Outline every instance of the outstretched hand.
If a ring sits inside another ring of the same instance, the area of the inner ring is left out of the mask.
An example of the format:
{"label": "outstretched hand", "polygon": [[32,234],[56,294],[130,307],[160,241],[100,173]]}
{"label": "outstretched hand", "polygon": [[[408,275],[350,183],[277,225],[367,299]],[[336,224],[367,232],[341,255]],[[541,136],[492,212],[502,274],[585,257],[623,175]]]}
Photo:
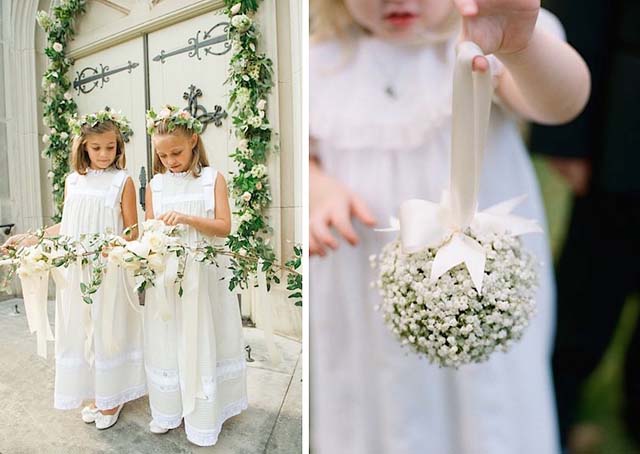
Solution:
{"label": "outstretched hand", "polygon": [[319,171],[311,177],[310,197],[310,217],[309,254],[324,256],[327,248],[336,249],[339,243],[330,230],[332,226],[345,239],[352,245],[356,245],[360,239],[353,228],[353,217],[368,226],[373,226],[376,222],[367,205],[361,198],[337,181]]}
{"label": "outstretched hand", "polygon": [[[455,5],[463,19],[462,39],[472,41],[480,47],[485,54],[514,54],[526,48],[532,36],[540,7],[540,0],[454,0]],[[483,72],[487,70],[490,65],[485,57],[476,57],[473,62],[473,70]]]}

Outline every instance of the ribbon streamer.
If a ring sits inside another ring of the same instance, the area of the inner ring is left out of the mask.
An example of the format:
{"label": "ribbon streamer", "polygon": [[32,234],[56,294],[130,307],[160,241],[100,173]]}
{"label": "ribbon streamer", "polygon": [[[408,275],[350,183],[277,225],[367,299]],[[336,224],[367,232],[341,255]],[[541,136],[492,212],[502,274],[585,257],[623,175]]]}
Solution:
{"label": "ribbon streamer", "polygon": [[444,192],[440,203],[417,199],[406,200],[401,204],[399,224],[392,218],[391,227],[380,231],[399,231],[404,253],[414,253],[429,248],[437,249],[430,276],[432,282],[457,265],[465,264],[471,276],[475,288],[481,294],[486,257],[482,244],[463,232],[469,227],[475,232],[518,235],[542,231],[536,222],[510,214],[513,209],[524,200],[523,196],[507,200],[477,213],[477,204],[481,169],[489,122],[493,90],[490,69],[484,73],[471,71],[474,57],[483,55],[480,48],[472,42],[463,42],[458,45],[453,87],[452,150],[451,157],[450,190]]}

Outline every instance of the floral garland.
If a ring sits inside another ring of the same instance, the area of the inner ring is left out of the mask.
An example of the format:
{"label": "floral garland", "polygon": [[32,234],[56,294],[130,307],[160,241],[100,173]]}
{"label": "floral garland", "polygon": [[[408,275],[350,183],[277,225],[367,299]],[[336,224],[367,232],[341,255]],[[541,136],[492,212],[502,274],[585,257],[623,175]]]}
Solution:
{"label": "floral garland", "polygon": [[[158,274],[166,269],[167,260],[174,256],[179,261],[175,281],[178,286],[178,296],[182,296],[182,283],[187,257],[191,256],[197,262],[218,266],[217,260],[218,256],[228,256],[236,260],[252,260],[252,257],[241,257],[222,246],[215,246],[204,241],[195,247],[189,245],[180,240],[184,226],[168,226],[158,220],[148,220],[141,224],[142,235],[138,240],[128,241],[112,233],[86,235],[76,241],[67,236],[61,235],[48,237],[42,229],[34,233],[36,239],[35,244],[24,247],[9,246],[7,255],[0,257],[0,270],[8,266],[10,277],[16,272],[22,277],[43,273],[55,268],[65,268],[79,260],[86,266],[91,265],[90,281],[79,283],[84,302],[90,305],[93,301],[92,296],[100,289],[108,263],[111,262],[131,272],[136,282],[135,290],[141,294],[146,288],[154,285]],[[279,270],[288,273],[290,284],[299,279],[301,285],[302,275],[293,268],[293,259],[284,266],[276,265]],[[130,234],[130,228],[124,231],[125,236]]]}
{"label": "floral garland", "polygon": [[[234,213],[239,221],[236,232],[228,237],[227,244],[232,251],[259,258],[266,276],[268,289],[272,282],[280,283],[274,265],[276,258],[273,248],[269,243],[268,236],[272,231],[264,215],[264,210],[272,200],[267,172],[266,163],[272,148],[271,141],[273,132],[266,115],[267,100],[273,85],[273,63],[265,54],[257,51],[259,33],[253,20],[259,5],[259,0],[225,0],[225,12],[230,18],[229,37],[232,42],[233,54],[230,61],[227,83],[231,86],[229,104],[238,144],[236,150],[230,155],[239,170],[233,175],[230,185],[236,208]],[[249,278],[256,273],[258,261],[238,259],[231,261],[232,275],[229,288],[237,287],[246,288]]]}
{"label": "floral garland", "polygon": [[50,159],[51,168],[47,176],[52,180],[55,211],[53,218],[54,222],[60,222],[64,197],[64,184],[65,178],[69,171],[69,153],[71,137],[71,130],[68,122],[78,110],[71,91],[71,83],[66,75],[73,62],[65,56],[65,48],[68,41],[74,34],[73,26],[74,19],[85,10],[86,0],[61,0],[59,5],[54,7],[51,15],[43,11],[38,12],[36,18],[38,23],[47,35],[47,44],[44,51],[49,60],[49,64],[42,79],[42,86],[44,93],[41,99],[43,103],[44,125],[50,128],[50,133],[43,136],[43,141],[46,146],[41,156]]}

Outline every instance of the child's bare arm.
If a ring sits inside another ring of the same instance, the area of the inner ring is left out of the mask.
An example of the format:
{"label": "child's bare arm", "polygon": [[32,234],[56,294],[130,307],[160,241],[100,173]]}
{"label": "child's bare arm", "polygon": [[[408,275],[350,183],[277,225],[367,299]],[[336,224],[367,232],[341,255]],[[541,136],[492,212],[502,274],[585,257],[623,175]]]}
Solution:
{"label": "child's bare arm", "polygon": [[126,181],[123,190],[121,204],[124,228],[126,229],[131,227],[132,229],[130,234],[125,236],[125,239],[129,241],[136,239],[138,236],[138,222],[136,204],[136,191],[132,180],[129,176]]}
{"label": "child's bare arm", "polygon": [[[458,9],[463,17],[463,38],[476,42],[486,54],[492,53],[506,66],[498,84],[497,93],[508,107],[526,119],[545,124],[557,124],[567,122],[579,114],[586,104],[590,90],[590,75],[585,62],[571,46],[541,29],[536,23],[540,4],[540,0],[455,0]],[[485,71],[488,66],[487,60],[479,56],[474,62],[474,70]]]}

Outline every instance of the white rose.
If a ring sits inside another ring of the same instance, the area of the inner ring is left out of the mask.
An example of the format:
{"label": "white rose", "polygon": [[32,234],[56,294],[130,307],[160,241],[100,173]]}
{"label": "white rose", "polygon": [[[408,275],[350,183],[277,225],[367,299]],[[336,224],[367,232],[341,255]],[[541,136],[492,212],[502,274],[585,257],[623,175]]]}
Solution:
{"label": "white rose", "polygon": [[230,10],[230,14],[233,16],[237,14],[240,10],[241,6],[241,3],[236,3],[236,4],[232,6]]}
{"label": "white rose", "polygon": [[143,232],[163,232],[165,228],[165,225],[163,221],[155,219],[151,219],[151,220],[144,221],[142,225],[143,229]]}
{"label": "white rose", "polygon": [[265,109],[266,105],[266,101],[265,99],[261,99],[257,102],[256,106],[259,110],[263,111]]}
{"label": "white rose", "polygon": [[263,186],[261,182],[257,182],[256,185],[256,189],[260,190],[264,187]]}
{"label": "white rose", "polygon": [[60,135],[60,136],[62,140],[65,140],[69,137],[67,132],[62,132]]}
{"label": "white rose", "polygon": [[142,258],[148,258],[150,251],[150,249],[148,245],[139,241],[132,241],[127,244],[126,248],[131,252]]}
{"label": "white rose", "polygon": [[46,134],[44,134],[42,138],[42,142],[46,144],[47,143],[49,142],[50,138],[50,136]]}
{"label": "white rose", "polygon": [[126,252],[126,248],[119,246],[112,248],[109,252],[108,259],[111,261],[116,263],[120,265],[124,265],[125,264],[124,260],[124,256]]}
{"label": "white rose", "polygon": [[139,264],[134,255],[130,252],[125,252],[122,257],[122,265],[125,269],[134,271],[138,269],[139,268]]}
{"label": "white rose", "polygon": [[160,118],[167,118],[171,116],[171,112],[170,109],[166,108],[162,108],[158,114]]}
{"label": "white rose", "polygon": [[165,247],[166,243],[166,235],[158,232],[151,232],[144,235],[143,240],[150,248],[153,252],[162,252]]}
{"label": "white rose", "polygon": [[150,267],[154,270],[158,271],[162,271],[165,269],[165,265],[163,256],[159,254],[151,254],[148,258],[148,262]]}
{"label": "white rose", "polygon": [[252,196],[248,191],[246,191],[242,194],[241,198],[246,202],[249,202]]}
{"label": "white rose", "polygon": [[246,32],[250,27],[252,22],[250,18],[243,14],[241,14],[233,17],[231,21],[231,25],[235,28],[241,33]]}
{"label": "white rose", "polygon": [[52,45],[54,46],[52,46],[55,51],[59,53],[62,52],[63,48],[62,44],[57,42]]}

